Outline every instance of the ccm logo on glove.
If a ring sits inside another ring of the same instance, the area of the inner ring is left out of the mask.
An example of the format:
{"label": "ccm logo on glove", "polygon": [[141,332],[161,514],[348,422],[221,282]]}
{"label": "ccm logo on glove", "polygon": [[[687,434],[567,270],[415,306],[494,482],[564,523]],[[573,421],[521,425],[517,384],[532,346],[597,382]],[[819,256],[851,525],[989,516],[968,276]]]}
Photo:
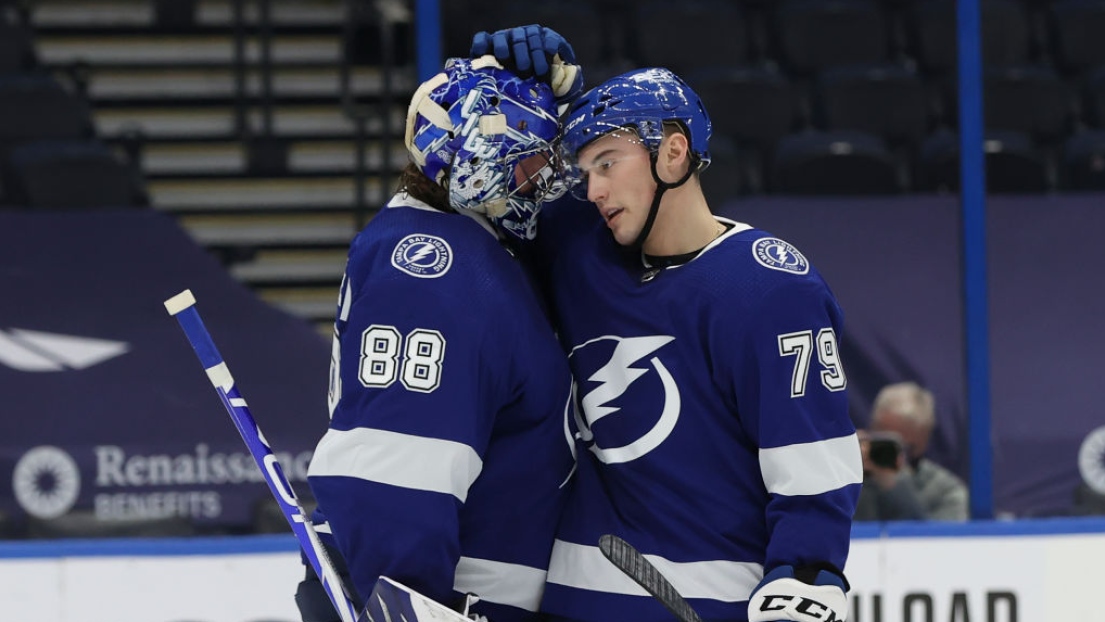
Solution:
{"label": "ccm logo on glove", "polygon": [[777,622],[783,620],[799,622],[845,622],[847,609],[846,584],[843,578],[835,573],[823,570],[817,573],[811,584],[796,578],[793,566],[782,566],[769,573],[753,593],[748,606],[749,622]]}
{"label": "ccm logo on glove", "polygon": [[778,613],[785,613],[789,619],[802,620],[817,620],[823,622],[843,622],[844,617],[838,617],[835,611],[827,605],[807,597],[784,595],[771,595],[764,598],[758,609],[761,614],[771,614],[772,619],[777,619]]}

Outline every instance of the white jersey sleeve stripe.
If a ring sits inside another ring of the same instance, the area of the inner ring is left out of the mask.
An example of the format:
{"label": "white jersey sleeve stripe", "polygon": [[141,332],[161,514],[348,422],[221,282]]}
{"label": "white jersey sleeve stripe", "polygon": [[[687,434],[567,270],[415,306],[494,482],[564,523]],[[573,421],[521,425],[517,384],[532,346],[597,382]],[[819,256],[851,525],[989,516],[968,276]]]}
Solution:
{"label": "white jersey sleeve stripe", "polygon": [[[655,555],[644,555],[672,584],[684,598],[701,598],[729,602],[737,602],[748,600],[753,590],[763,578],[763,568],[760,564],[722,560],[713,560],[693,562],[674,562]],[[625,595],[648,596],[647,592],[605,558],[598,547],[571,543],[557,539],[554,544],[548,577],[549,582],[576,588]]]}
{"label": "white jersey sleeve stripe", "polygon": [[544,590],[547,572],[534,567],[476,558],[461,557],[457,565],[453,588],[458,592],[476,594],[483,600],[499,604],[509,605],[533,612],[537,612]]}
{"label": "white jersey sleeve stripe", "polygon": [[318,443],[308,470],[308,476],[345,476],[411,489],[451,494],[462,502],[466,500],[469,489],[482,470],[482,460],[471,447],[458,442],[423,437],[369,428],[357,428],[349,431],[329,430]]}
{"label": "white jersey sleeve stripe", "polygon": [[791,496],[820,494],[862,482],[862,467],[858,445],[858,437],[854,434],[810,443],[804,443],[761,449],[758,457],[763,479],[769,493]]}

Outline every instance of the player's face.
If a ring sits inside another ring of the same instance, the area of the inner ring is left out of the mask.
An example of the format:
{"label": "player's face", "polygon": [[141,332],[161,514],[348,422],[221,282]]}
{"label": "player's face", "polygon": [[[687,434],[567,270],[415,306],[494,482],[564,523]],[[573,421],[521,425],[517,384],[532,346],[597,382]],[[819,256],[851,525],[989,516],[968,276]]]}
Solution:
{"label": "player's face", "polygon": [[656,187],[651,172],[647,149],[638,142],[635,134],[631,132],[613,132],[584,147],[578,154],[579,169],[583,171],[587,186],[587,199],[595,204],[619,244],[626,245],[632,244],[644,226]]}

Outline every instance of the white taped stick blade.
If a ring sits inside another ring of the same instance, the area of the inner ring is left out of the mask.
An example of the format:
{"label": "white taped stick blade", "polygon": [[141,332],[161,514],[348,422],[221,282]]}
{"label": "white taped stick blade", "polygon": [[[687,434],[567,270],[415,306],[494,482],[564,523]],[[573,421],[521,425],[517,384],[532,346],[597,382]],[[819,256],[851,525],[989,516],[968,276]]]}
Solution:
{"label": "white taped stick blade", "polygon": [[169,314],[174,316],[189,307],[195,305],[196,301],[191,291],[187,289],[165,301],[164,305]]}
{"label": "white taped stick blade", "polygon": [[461,614],[387,577],[379,578],[365,607],[366,616],[361,616],[361,620],[370,619],[376,622],[398,622],[404,619],[408,622],[473,622]]}

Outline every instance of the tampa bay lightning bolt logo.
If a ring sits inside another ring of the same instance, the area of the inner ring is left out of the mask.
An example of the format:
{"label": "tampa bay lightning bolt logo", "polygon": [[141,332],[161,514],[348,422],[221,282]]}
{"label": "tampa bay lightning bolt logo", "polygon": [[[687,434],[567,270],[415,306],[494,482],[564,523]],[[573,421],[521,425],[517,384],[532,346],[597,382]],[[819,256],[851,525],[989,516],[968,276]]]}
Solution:
{"label": "tampa bay lightning bolt logo", "polygon": [[405,237],[397,245],[392,253],[391,264],[396,268],[410,275],[421,278],[436,278],[445,274],[451,266],[452,260],[452,249],[444,239],[434,236],[422,234],[413,234]]}
{"label": "tampa bay lightning bolt logo", "polygon": [[801,275],[809,272],[809,265],[804,255],[792,245],[780,239],[771,237],[757,239],[753,244],[752,249],[757,262],[768,268]]}
{"label": "tampa bay lightning bolt logo", "polygon": [[655,353],[674,339],[671,335],[626,338],[614,336],[603,336],[574,347],[568,357],[578,378],[586,378],[574,386],[578,402],[576,421],[581,439],[602,462],[609,464],[628,462],[646,455],[665,441],[674,429],[680,415],[681,403],[680,392],[672,375]]}

